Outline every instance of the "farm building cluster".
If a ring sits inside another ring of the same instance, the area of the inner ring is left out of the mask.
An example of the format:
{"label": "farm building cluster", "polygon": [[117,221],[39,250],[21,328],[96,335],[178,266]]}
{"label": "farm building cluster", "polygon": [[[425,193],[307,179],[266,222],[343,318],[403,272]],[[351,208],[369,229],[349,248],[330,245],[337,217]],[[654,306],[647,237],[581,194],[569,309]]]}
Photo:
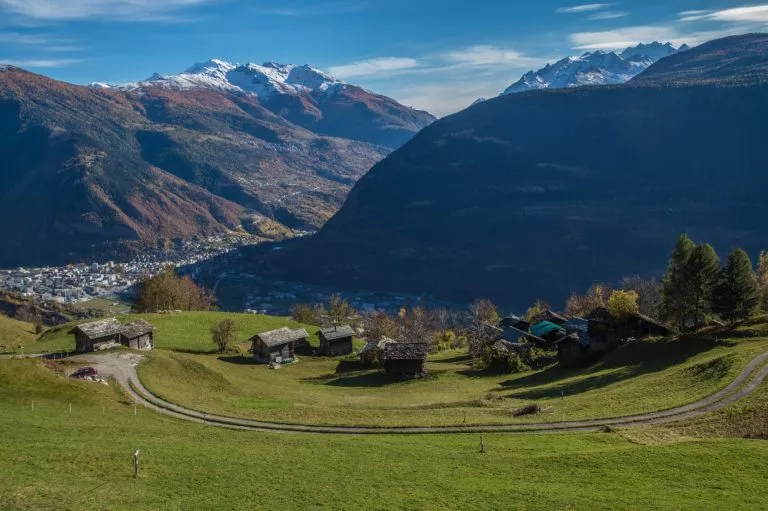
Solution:
{"label": "farm building cluster", "polygon": [[[386,373],[398,375],[424,375],[429,346],[426,342],[396,342],[390,339],[385,339],[380,341],[369,341],[359,352],[361,366],[369,368],[383,368]],[[253,357],[260,362],[272,365],[291,363],[297,360],[297,354],[312,354],[312,349],[309,343],[309,334],[304,328],[294,329],[284,327],[279,329],[257,334],[251,338]],[[320,343],[315,353],[320,356],[336,357],[349,355],[354,352],[353,342],[356,332],[351,326],[345,325],[320,329],[317,333]]]}
{"label": "farm building cluster", "polygon": [[638,313],[630,313],[618,318],[605,308],[601,307],[593,310],[586,318],[570,317],[548,310],[540,320],[532,324],[516,316],[510,316],[503,319],[494,342],[504,351],[520,353],[534,346],[549,350],[556,350],[559,364],[564,367],[578,367],[590,363],[618,345],[622,341],[667,335],[671,332],[666,326],[651,318]]}
{"label": "farm building cluster", "polygon": [[126,324],[122,324],[116,318],[112,318],[78,325],[68,332],[75,336],[76,346],[76,352],[83,353],[97,351],[123,346],[130,348],[144,351],[153,349],[154,343],[154,326],[144,320],[139,320]]}

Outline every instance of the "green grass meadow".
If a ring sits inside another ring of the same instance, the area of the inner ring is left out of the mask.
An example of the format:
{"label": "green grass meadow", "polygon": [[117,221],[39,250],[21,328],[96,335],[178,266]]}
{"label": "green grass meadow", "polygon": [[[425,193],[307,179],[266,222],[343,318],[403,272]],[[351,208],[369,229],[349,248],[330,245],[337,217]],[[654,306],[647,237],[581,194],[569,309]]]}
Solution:
{"label": "green grass meadow", "polygon": [[[59,378],[42,361],[16,360],[0,362],[0,385],[6,390],[0,397],[0,508],[17,510],[146,509],[262,509],[421,510],[440,509],[525,510],[710,509],[763,509],[768,499],[764,468],[768,457],[768,442],[726,439],[686,439],[658,445],[642,445],[615,433],[553,435],[484,435],[485,454],[478,453],[478,435],[384,436],[331,436],[259,433],[226,430],[180,422],[139,407],[138,413],[114,387]],[[132,452],[141,448],[139,480],[132,479]]]}
{"label": "green grass meadow", "polygon": [[[183,422],[134,405],[112,382],[108,385],[70,380],[65,375],[71,361],[0,360],[0,510],[152,510],[156,509],[357,510],[751,510],[768,509],[767,461],[768,439],[768,383],[743,401],[692,422],[585,434],[490,434],[482,436],[486,452],[480,454],[478,434],[407,436],[354,436],[243,432]],[[622,347],[592,367],[578,371],[561,371],[555,367],[518,375],[490,375],[474,372],[463,354],[446,352],[429,359],[430,378],[395,382],[377,372],[360,370],[351,358],[302,357],[299,363],[274,370],[251,363],[247,356],[214,354],[209,328],[223,318],[235,319],[237,342],[245,342],[253,333],[293,324],[289,319],[221,313],[140,316],[156,325],[156,348],[139,368],[144,383],[161,396],[198,409],[261,419],[334,424],[438,424],[540,421],[619,415],[654,410],[691,402],[727,385],[752,357],[768,349],[768,326],[759,322],[727,333],[713,330],[694,337],[636,343]],[[62,346],[71,341],[70,324],[53,330],[26,346]],[[529,419],[512,419],[511,410],[535,401],[550,411]],[[140,448],[140,478],[133,480],[132,453]]]}

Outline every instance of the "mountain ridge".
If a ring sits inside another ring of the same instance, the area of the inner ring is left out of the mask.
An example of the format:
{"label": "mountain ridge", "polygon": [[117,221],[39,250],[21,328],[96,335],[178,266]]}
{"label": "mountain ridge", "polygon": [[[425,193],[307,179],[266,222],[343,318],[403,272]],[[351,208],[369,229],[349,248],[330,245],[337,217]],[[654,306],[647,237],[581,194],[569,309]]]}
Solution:
{"label": "mountain ridge", "polygon": [[[296,104],[264,106],[256,95],[205,88],[182,90],[152,86],[128,90],[70,85],[8,65],[0,68],[0,159],[5,163],[0,178],[0,229],[4,234],[4,247],[0,252],[0,266],[67,263],[89,257],[122,259],[145,247],[151,247],[171,239],[213,235],[246,227],[256,229],[265,221],[274,221],[288,229],[313,230],[318,228],[339,208],[352,184],[375,163],[416,132],[420,119],[407,119],[388,131],[387,123],[394,123],[400,111],[395,107],[386,118],[375,110],[386,101],[377,97],[340,95],[325,102],[319,121],[299,123],[314,107],[305,95],[290,95]],[[357,138],[347,138],[333,134],[333,121],[357,132]],[[355,139],[377,139],[382,144]]]}
{"label": "mountain ridge", "polygon": [[608,85],[625,83],[635,77],[661,59],[689,49],[687,45],[676,48],[670,43],[653,42],[649,44],[641,44],[627,48],[620,52],[598,50],[584,53],[580,56],[569,56],[535,71],[531,71],[523,75],[519,81],[509,86],[501,95],[512,94],[532,90],[565,88],[589,85]]}
{"label": "mountain ridge", "polygon": [[345,138],[397,148],[424,126],[437,119],[427,112],[404,106],[389,98],[337,79],[309,65],[282,64],[274,62],[239,64],[220,59],[211,59],[205,62],[195,64],[182,73],[175,75],[154,74],[147,80],[119,85],[93,83],[92,87],[134,91],[157,88],[179,91],[206,89],[257,96],[262,105],[277,115],[318,134]]}
{"label": "mountain ridge", "polygon": [[[433,295],[461,302],[487,296],[507,308],[521,310],[539,297],[563,301],[571,292],[583,292],[595,279],[613,283],[630,274],[657,275],[663,272],[669,250],[681,231],[710,242],[721,252],[740,245],[756,255],[768,233],[761,219],[768,213],[768,206],[759,194],[768,181],[763,170],[768,151],[763,138],[768,129],[768,81],[745,86],[722,76],[717,83],[690,82],[668,87],[654,82],[534,91],[492,98],[426,127],[413,140],[375,166],[355,185],[343,207],[315,236],[288,244],[278,254],[250,253],[246,257],[257,271],[328,285]],[[735,41],[747,62],[768,54],[768,50],[748,38]],[[697,59],[697,53],[684,52],[679,59]]]}

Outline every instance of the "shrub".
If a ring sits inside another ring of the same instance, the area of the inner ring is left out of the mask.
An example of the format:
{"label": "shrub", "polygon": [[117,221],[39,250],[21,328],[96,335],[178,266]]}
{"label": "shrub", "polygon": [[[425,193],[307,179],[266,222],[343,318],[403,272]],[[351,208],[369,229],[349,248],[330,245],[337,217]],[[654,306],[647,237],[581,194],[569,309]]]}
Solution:
{"label": "shrub", "polygon": [[212,338],[217,347],[220,352],[225,352],[228,350],[234,336],[235,322],[229,318],[220,322],[211,329]]}
{"label": "shrub", "polygon": [[177,310],[188,311],[211,310],[215,309],[215,299],[212,293],[200,287],[188,276],[180,277],[173,268],[168,268],[158,276],[146,279],[138,285],[138,295],[135,308],[138,312],[155,312],[161,310]]}

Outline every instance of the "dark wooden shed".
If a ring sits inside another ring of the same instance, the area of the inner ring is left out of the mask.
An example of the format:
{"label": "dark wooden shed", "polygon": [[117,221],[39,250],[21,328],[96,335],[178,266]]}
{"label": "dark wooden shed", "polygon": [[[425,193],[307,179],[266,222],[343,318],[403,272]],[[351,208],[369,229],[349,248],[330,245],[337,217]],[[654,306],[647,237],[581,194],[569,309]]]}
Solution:
{"label": "dark wooden shed", "polygon": [[120,340],[122,344],[132,349],[140,350],[144,351],[153,349],[154,326],[145,320],[138,320],[134,322],[126,325],[120,335]]}
{"label": "dark wooden shed", "polygon": [[69,332],[75,335],[76,345],[76,350],[81,353],[96,351],[121,346],[139,350],[153,350],[153,343],[154,327],[145,320],[140,320],[127,324],[122,324],[114,318],[103,320],[78,325]]}
{"label": "dark wooden shed", "polygon": [[353,338],[356,332],[350,325],[332,327],[319,330],[318,334],[320,342],[320,354],[324,356],[338,356],[351,354],[353,350]]}
{"label": "dark wooden shed", "polygon": [[665,336],[670,334],[670,329],[656,320],[638,313],[629,314],[622,318],[618,318],[605,308],[600,307],[594,310],[588,317],[588,332],[591,337],[604,339],[608,343],[633,338],[637,339],[654,336]]}
{"label": "dark wooden shed", "polygon": [[74,334],[76,343],[76,351],[80,353],[92,352],[119,346],[121,343],[121,334],[125,327],[114,318],[77,325],[69,332]]}
{"label": "dark wooden shed", "polygon": [[296,348],[309,343],[309,334],[303,329],[292,329],[284,327],[279,329],[267,332],[257,334],[251,338],[253,349],[253,356],[258,360],[265,363],[289,363],[295,361]]}
{"label": "dark wooden shed", "polygon": [[426,374],[425,365],[426,359],[429,352],[429,344],[421,342],[391,342],[384,345],[383,360],[384,371],[389,374],[416,376],[421,376]]}

